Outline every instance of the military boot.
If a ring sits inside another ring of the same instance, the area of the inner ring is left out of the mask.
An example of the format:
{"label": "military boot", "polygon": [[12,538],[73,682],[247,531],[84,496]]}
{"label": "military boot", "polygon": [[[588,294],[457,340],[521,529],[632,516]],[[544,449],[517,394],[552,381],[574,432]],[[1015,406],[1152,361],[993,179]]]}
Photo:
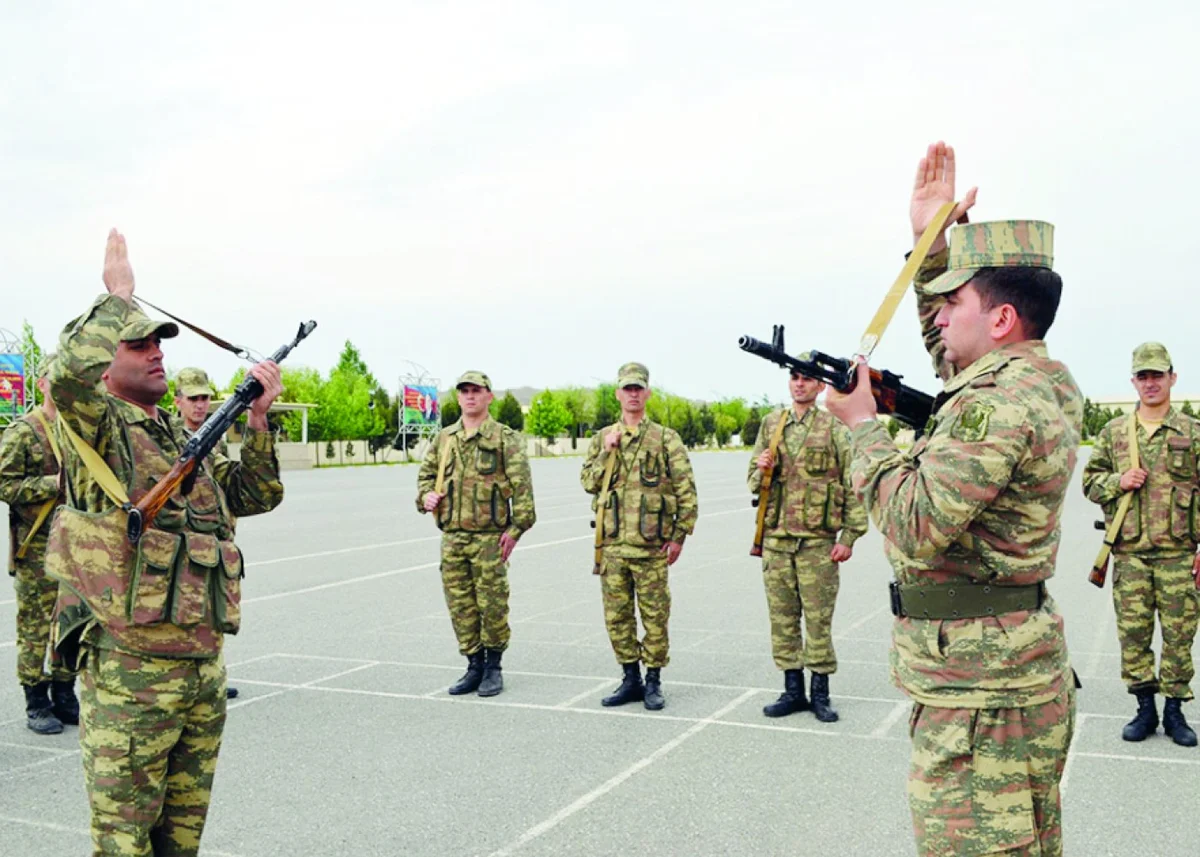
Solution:
{"label": "military boot", "polygon": [[1155,692],[1151,690],[1139,690],[1136,694],[1138,702],[1138,711],[1134,718],[1123,729],[1122,736],[1123,740],[1131,742],[1140,742],[1156,732],[1160,722],[1155,702]]}
{"label": "military boot", "polygon": [[490,697],[498,695],[503,689],[503,683],[501,666],[502,650],[494,649],[485,649],[484,668],[481,681],[478,687],[478,695],[482,697]]}
{"label": "military boot", "polygon": [[648,710],[656,711],[663,709],[665,702],[661,689],[660,667],[647,668],[644,691],[644,707]]}
{"label": "military boot", "polygon": [[810,692],[812,712],[818,721],[826,723],[836,722],[839,718],[838,712],[832,708],[830,703],[828,674],[812,673]]}
{"label": "military boot", "polygon": [[1188,724],[1181,709],[1182,700],[1178,698],[1166,698],[1164,706],[1162,721],[1163,730],[1178,746],[1193,747],[1197,746],[1197,734]]}
{"label": "military boot", "polygon": [[226,700],[235,699],[239,696],[239,691],[237,687],[227,686],[226,691]]}
{"label": "military boot", "polygon": [[640,662],[635,661],[627,664],[623,664],[624,676],[621,684],[612,695],[603,698],[601,702],[603,706],[608,707],[620,706],[630,702],[643,700],[645,696],[645,688],[643,684],[640,669]]}
{"label": "military boot", "polygon": [[51,682],[50,693],[52,713],[61,723],[69,725],[78,725],[80,709],[78,700],[74,691],[74,678],[67,680],[55,680]]}
{"label": "military boot", "polygon": [[50,685],[49,681],[43,681],[33,686],[23,685],[26,701],[27,727],[38,734],[45,735],[58,734],[63,732],[63,724],[53,713],[48,693]]}
{"label": "military boot", "polygon": [[447,690],[450,695],[461,695],[473,692],[479,687],[482,679],[484,660],[484,652],[482,649],[467,656],[468,662],[467,670],[461,678]]}
{"label": "military boot", "polygon": [[780,717],[809,709],[809,704],[805,691],[803,669],[788,669],[784,671],[785,683],[785,691],[776,702],[764,706],[763,714],[768,717]]}

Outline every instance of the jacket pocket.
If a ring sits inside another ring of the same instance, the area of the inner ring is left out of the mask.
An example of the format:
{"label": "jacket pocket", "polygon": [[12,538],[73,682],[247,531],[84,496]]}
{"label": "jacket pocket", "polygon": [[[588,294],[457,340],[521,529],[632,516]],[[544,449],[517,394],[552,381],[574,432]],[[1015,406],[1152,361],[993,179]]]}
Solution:
{"label": "jacket pocket", "polygon": [[240,628],[241,579],[244,575],[244,560],[240,550],[233,541],[221,541],[219,546],[221,565],[220,586],[214,600],[216,611],[216,624],[220,631],[230,634],[236,634]]}
{"label": "jacket pocket", "polygon": [[208,616],[210,582],[220,561],[219,543],[214,535],[190,532],[184,535],[188,561],[180,564],[175,586],[175,591],[171,613],[173,623],[183,627],[195,626],[203,622]]}
{"label": "jacket pocket", "polygon": [[151,528],[145,531],[138,543],[134,569],[134,575],[129,594],[128,617],[133,625],[153,625],[165,621],[171,596],[171,586],[182,540],[181,535]]}

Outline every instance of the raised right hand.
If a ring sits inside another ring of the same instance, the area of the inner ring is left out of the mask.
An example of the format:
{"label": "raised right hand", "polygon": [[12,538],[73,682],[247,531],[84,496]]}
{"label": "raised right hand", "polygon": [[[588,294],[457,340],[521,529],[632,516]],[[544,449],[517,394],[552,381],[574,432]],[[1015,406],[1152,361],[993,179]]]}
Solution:
{"label": "raised right hand", "polygon": [[135,287],[133,271],[128,258],[127,246],[124,236],[114,228],[110,232],[107,240],[102,278],[108,292],[131,302]]}
{"label": "raised right hand", "polygon": [[[926,156],[919,161],[910,206],[910,218],[912,225],[915,245],[943,205],[955,200],[955,156],[953,148],[940,141],[929,145]],[[952,224],[964,216],[975,203],[977,188],[972,187],[954,210],[947,224]],[[930,253],[936,253],[946,246],[945,231],[931,245]]]}
{"label": "raised right hand", "polygon": [[1140,468],[1132,468],[1121,475],[1120,486],[1121,490],[1125,492],[1138,489],[1142,487],[1148,478],[1148,471]]}

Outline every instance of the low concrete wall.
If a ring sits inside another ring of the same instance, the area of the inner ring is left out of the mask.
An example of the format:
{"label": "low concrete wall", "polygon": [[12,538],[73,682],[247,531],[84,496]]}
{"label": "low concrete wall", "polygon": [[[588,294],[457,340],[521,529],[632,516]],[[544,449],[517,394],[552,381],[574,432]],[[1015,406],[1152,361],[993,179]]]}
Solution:
{"label": "low concrete wall", "polygon": [[[279,459],[281,470],[296,470],[311,469],[314,465],[314,459],[309,445],[289,442],[276,443],[276,452]],[[229,446],[230,458],[240,460],[241,443],[230,443]]]}

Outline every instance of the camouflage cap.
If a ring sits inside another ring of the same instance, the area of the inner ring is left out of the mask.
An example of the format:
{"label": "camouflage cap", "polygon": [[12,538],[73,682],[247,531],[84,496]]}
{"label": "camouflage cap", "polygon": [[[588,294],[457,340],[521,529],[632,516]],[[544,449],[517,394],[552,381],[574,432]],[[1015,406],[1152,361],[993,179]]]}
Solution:
{"label": "camouflage cap", "polygon": [[[796,359],[805,362],[812,362],[812,350],[801,352],[796,355]],[[799,374],[807,378],[814,378],[811,376],[794,368],[789,370],[789,374]]]}
{"label": "camouflage cap", "polygon": [[38,362],[36,369],[35,379],[48,378],[57,354],[51,352],[42,355]]}
{"label": "camouflage cap", "polygon": [[175,387],[176,395],[188,398],[207,395],[212,396],[212,385],[205,371],[199,368],[189,367],[179,371],[175,380]]}
{"label": "camouflage cap", "polygon": [[167,321],[156,321],[151,319],[139,310],[132,310],[128,315],[125,326],[122,328],[119,339],[126,342],[141,340],[157,334],[160,339],[166,339],[178,336],[179,328],[175,323]]}
{"label": "camouflage cap", "polygon": [[647,367],[643,364],[635,362],[630,362],[621,366],[618,372],[617,383],[617,388],[623,388],[628,386],[649,387],[649,372]]}
{"label": "camouflage cap", "polygon": [[948,294],[965,285],[981,268],[1015,266],[1052,268],[1054,226],[1046,221],[1024,220],[1010,220],[972,223],[954,227],[949,234],[949,256],[947,270],[922,288],[925,294]]}
{"label": "camouflage cap", "polygon": [[1155,342],[1146,342],[1136,347],[1133,352],[1132,359],[1132,373],[1136,374],[1142,371],[1170,372],[1174,366],[1165,345]]}
{"label": "camouflage cap", "polygon": [[460,376],[455,385],[456,389],[468,384],[471,384],[485,388],[490,392],[492,389],[492,385],[490,379],[485,373],[474,370],[469,370]]}

